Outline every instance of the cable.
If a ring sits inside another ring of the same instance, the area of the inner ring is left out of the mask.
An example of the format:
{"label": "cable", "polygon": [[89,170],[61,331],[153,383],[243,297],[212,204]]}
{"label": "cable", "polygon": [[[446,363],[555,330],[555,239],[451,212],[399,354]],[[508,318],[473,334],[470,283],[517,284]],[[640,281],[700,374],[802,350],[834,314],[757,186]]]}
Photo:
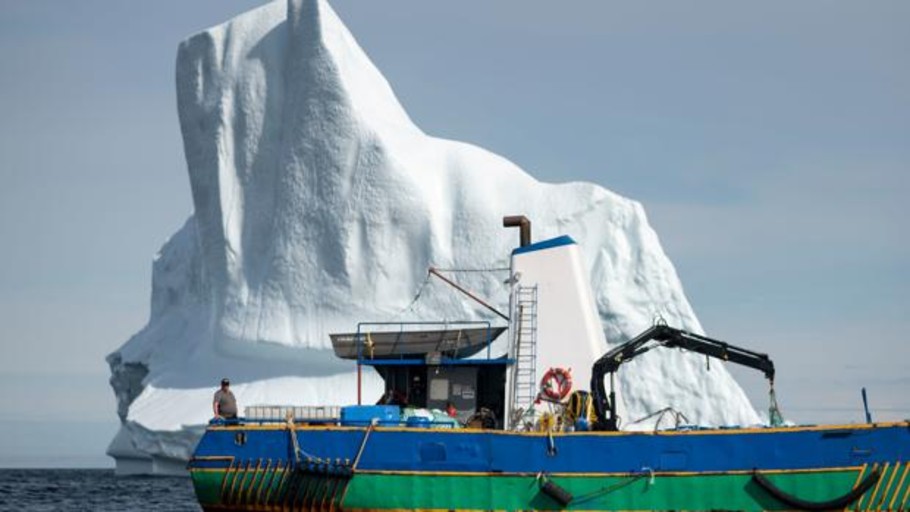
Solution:
{"label": "cable", "polygon": [[457,268],[440,268],[430,267],[427,272],[426,276],[409,304],[393,317],[399,317],[404,314],[411,311],[419,300],[429,283],[432,276],[432,271],[438,272],[461,273],[478,273],[501,272],[509,272],[510,268],[501,267],[481,269]]}
{"label": "cable", "polygon": [[407,312],[411,311],[414,306],[420,298],[422,293],[430,282],[431,275],[428,271],[424,280],[418,289],[416,293],[410,303],[403,309],[393,316],[398,317],[402,315]]}
{"label": "cable", "polygon": [[507,272],[511,269],[507,267],[492,268],[482,269],[469,269],[447,268],[437,268],[433,267],[440,272],[465,273],[474,273],[497,272]]}

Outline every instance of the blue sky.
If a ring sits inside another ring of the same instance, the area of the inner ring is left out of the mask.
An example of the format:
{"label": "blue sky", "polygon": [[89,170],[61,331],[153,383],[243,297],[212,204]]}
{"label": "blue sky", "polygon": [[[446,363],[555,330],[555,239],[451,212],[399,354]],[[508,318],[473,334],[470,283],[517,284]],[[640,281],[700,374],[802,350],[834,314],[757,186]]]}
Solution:
{"label": "blue sky", "polygon": [[[387,78],[416,123],[430,134],[472,142],[510,158],[539,179],[557,182],[589,180],[641,201],[679,273],[692,304],[710,334],[772,353],[779,367],[778,396],[785,413],[799,421],[859,421],[859,388],[867,385],[876,418],[909,418],[910,244],[907,240],[910,184],[910,3],[829,1],[738,3],[721,2],[485,1],[440,2],[336,0],[332,4]],[[152,256],[193,210],[176,113],[173,68],[178,41],[259,3],[250,1],[64,2],[11,0],[0,11],[0,367],[0,465],[110,465],[102,453],[117,424],[104,358],[147,320]],[[760,377],[737,371],[758,407],[766,404]],[[67,436],[52,436],[59,425],[67,425]]]}

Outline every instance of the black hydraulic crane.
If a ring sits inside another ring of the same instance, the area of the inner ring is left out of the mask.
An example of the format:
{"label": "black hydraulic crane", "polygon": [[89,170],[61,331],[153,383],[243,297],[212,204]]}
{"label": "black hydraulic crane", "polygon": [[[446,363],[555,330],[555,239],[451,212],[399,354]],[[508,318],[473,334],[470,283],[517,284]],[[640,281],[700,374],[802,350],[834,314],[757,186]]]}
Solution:
{"label": "black hydraulic crane", "polygon": [[[772,390],[775,371],[774,366],[768,355],[745,349],[701,335],[674,328],[663,324],[659,324],[651,327],[632,339],[608,352],[594,363],[592,370],[591,393],[597,418],[594,428],[598,430],[618,430],[619,424],[616,409],[614,374],[622,364],[635,358],[656,347],[680,348],[749,367],[762,371],[771,384]],[[604,377],[610,373],[610,391],[608,396],[605,389]]]}

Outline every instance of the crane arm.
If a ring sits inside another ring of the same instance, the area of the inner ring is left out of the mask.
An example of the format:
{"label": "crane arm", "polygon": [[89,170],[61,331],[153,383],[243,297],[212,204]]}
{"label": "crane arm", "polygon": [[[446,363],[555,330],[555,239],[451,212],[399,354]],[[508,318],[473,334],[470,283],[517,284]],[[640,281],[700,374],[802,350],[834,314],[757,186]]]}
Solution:
{"label": "crane arm", "polygon": [[[679,348],[753,368],[762,372],[773,383],[775,371],[773,363],[767,354],[759,353],[704,336],[664,325],[654,325],[631,340],[609,351],[595,362],[592,368],[591,391],[597,416],[598,428],[605,430],[618,430],[613,375],[621,365],[657,347]],[[611,389],[608,397],[605,389],[604,377],[610,373]]]}

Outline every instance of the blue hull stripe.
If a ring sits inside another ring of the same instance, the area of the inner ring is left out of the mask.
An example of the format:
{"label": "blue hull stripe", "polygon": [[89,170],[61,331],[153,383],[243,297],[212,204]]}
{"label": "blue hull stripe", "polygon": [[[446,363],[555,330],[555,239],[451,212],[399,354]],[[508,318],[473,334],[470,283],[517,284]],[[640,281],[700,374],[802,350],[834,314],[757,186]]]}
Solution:
{"label": "blue hull stripe", "polygon": [[[664,435],[636,434],[612,436],[576,434],[554,436],[556,455],[548,455],[546,436],[476,432],[449,433],[425,429],[374,430],[365,445],[357,467],[361,470],[483,472],[523,473],[542,471],[550,473],[609,473],[636,472],[644,468],[660,471],[712,472],[761,470],[791,470],[855,466],[910,459],[910,424],[872,428],[819,430],[777,430],[773,432],[700,433]],[[205,457],[229,456],[239,460],[293,460],[293,450],[287,429],[208,429],[197,447],[190,468],[220,468],[228,466],[228,460]],[[303,456],[354,461],[364,437],[364,429],[299,428],[296,433]],[[247,441],[238,445],[236,433],[243,430]]]}

